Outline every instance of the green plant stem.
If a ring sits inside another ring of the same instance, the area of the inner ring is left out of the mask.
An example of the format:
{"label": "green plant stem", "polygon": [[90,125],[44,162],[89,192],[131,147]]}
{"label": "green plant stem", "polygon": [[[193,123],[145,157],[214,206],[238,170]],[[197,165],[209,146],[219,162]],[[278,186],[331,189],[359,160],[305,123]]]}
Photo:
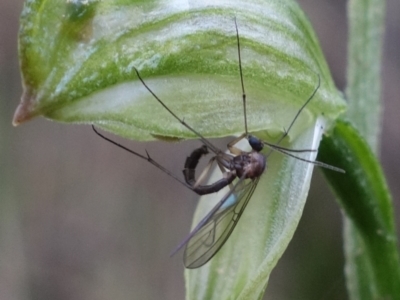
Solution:
{"label": "green plant stem", "polygon": [[334,189],[340,203],[345,211],[344,222],[344,236],[346,264],[346,278],[350,299],[400,299],[400,268],[393,214],[392,200],[379,164],[372,154],[378,152],[379,144],[381,106],[380,101],[380,77],[385,1],[375,0],[349,0],[348,5],[349,26],[348,83],[346,94],[349,104],[348,112],[346,117],[351,123],[338,122],[331,136],[325,138],[321,144],[321,151],[319,156],[322,161],[343,167],[348,172],[344,178],[330,172],[324,172],[327,178]]}
{"label": "green plant stem", "polygon": [[[380,128],[380,115],[381,111],[380,92],[381,51],[382,47],[385,1],[377,0],[349,0],[348,5],[349,35],[348,58],[348,67],[347,71],[348,81],[346,95],[349,101],[349,106],[347,116],[367,141],[373,152],[377,153]],[[366,246],[360,233],[353,221],[345,216],[344,221],[344,233],[347,285],[350,299],[374,299],[380,294],[378,285],[374,280],[372,263],[367,253]]]}
{"label": "green plant stem", "polygon": [[377,153],[379,146],[381,107],[380,99],[381,83],[380,72],[381,74],[381,64],[382,44],[384,29],[384,21],[385,1],[381,0],[349,0],[348,5],[349,35],[348,58],[348,64],[347,75],[348,79],[346,93],[349,103],[347,114],[348,118],[366,140],[374,152]]}
{"label": "green plant stem", "polygon": [[346,169],[345,179],[341,174],[329,171],[324,172],[335,191],[341,205],[346,213],[348,223],[345,229],[346,240],[347,276],[351,299],[395,299],[393,295],[400,295],[400,273],[398,252],[391,197],[388,191],[383,173],[377,160],[365,141],[353,127],[347,122],[339,121],[331,135],[323,140],[319,158],[326,163],[333,164],[340,162],[340,166]]}

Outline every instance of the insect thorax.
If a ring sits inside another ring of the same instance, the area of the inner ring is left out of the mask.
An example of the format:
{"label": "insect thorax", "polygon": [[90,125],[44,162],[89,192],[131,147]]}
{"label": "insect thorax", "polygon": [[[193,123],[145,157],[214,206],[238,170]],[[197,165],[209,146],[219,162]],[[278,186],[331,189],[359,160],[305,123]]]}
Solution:
{"label": "insect thorax", "polygon": [[240,178],[245,174],[245,178],[255,179],[262,175],[266,167],[266,158],[263,154],[253,151],[248,153],[244,153],[233,158],[233,166],[236,171],[237,176]]}

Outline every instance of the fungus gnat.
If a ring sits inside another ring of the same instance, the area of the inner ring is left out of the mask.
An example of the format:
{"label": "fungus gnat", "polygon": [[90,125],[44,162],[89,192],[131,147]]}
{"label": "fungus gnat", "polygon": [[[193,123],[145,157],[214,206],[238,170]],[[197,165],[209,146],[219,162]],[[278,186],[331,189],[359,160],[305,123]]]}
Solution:
{"label": "fungus gnat", "polygon": [[[291,153],[315,152],[311,149],[290,149],[278,146],[288,134],[300,114],[318,91],[320,84],[320,79],[318,75],[318,83],[308,99],[297,112],[289,126],[275,145],[262,140],[248,133],[246,109],[246,96],[244,86],[241,61],[240,44],[238,29],[235,19],[240,80],[241,82],[245,132],[226,145],[230,153],[226,153],[218,148],[173,112],[147,85],[140,75],[139,71],[135,68],[138,77],[142,84],[165,109],[186,128],[198,136],[203,145],[192,152],[185,162],[183,171],[184,181],[152,159],[148,153],[142,155],[106,137],[100,133],[92,126],[96,134],[113,144],[149,162],[179,182],[199,195],[210,194],[218,191],[225,187],[229,186],[229,190],[213,208],[198,224],[175,250],[173,254],[185,246],[184,257],[185,268],[198,268],[208,262],[221,248],[230,236],[243,213],[256,188],[260,178],[266,168],[266,160],[272,152],[276,151],[302,161],[343,173],[344,170],[316,161],[306,160]],[[202,182],[215,162],[223,174],[221,179],[208,185],[203,185]],[[194,175],[200,159],[209,152],[210,150],[214,155],[197,180]],[[248,152],[239,149],[234,145],[246,138],[252,150]],[[265,145],[271,149],[266,155],[261,153]]]}

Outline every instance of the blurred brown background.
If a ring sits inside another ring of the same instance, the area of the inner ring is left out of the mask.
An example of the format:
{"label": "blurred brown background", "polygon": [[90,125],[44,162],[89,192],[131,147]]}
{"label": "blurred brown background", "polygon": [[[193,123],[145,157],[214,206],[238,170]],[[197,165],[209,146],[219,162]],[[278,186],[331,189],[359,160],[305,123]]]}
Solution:
{"label": "blurred brown background", "polygon": [[[23,0],[0,0],[0,138],[0,299],[14,300],[37,299],[83,299],[184,299],[183,267],[180,254],[170,259],[169,253],[188,232],[197,197],[151,166],[106,143],[93,134],[89,126],[59,124],[40,118],[16,128],[11,127],[11,119],[22,92],[17,55],[18,20]],[[343,259],[341,237],[341,213],[320,173],[316,170],[307,205],[299,227],[287,251],[272,274],[266,296],[269,299],[346,299],[343,272]],[[400,1],[388,0],[387,5],[387,27],[384,54],[383,77],[383,95],[385,106],[383,117],[382,147],[380,157],[392,191],[398,216],[400,209],[398,202],[400,195],[400,159],[397,152],[400,147],[400,17]],[[300,4],[309,16],[319,37],[337,85],[342,90],[345,85],[346,43],[346,0],[301,0]],[[168,144],[159,142],[143,144],[124,141],[128,145],[139,152],[148,149],[153,156],[172,170],[180,172],[183,159],[199,142]]]}

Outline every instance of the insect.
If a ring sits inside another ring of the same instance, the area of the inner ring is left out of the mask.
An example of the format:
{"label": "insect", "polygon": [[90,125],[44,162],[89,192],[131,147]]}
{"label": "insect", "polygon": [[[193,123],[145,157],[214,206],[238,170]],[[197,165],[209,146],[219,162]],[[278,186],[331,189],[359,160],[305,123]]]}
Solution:
{"label": "insect", "polygon": [[[318,83],[310,96],[297,113],[287,129],[275,145],[262,140],[248,133],[246,110],[246,99],[241,62],[240,44],[238,28],[235,20],[240,78],[241,82],[245,132],[227,145],[230,153],[226,153],[215,146],[187,123],[176,115],[147,85],[140,75],[139,71],[135,68],[138,78],[143,85],[166,110],[186,128],[198,136],[203,145],[192,152],[185,162],[183,171],[184,181],[180,178],[152,159],[149,154],[143,155],[132,150],[106,137],[100,133],[92,126],[96,134],[113,144],[147,161],[199,195],[210,194],[216,192],[228,186],[229,190],[213,208],[198,224],[175,250],[173,254],[185,246],[184,257],[185,268],[198,268],[206,263],[220,250],[231,234],[243,213],[256,188],[261,176],[267,167],[267,158],[274,150],[302,161],[343,173],[344,170],[316,161],[306,160],[292,153],[314,152],[314,149],[290,149],[278,146],[288,134],[300,114],[316,94],[320,85],[320,79],[318,75]],[[222,172],[222,178],[208,185],[201,184],[215,162]],[[214,155],[197,180],[195,177],[196,169],[201,158],[211,151]],[[247,153],[234,146],[243,139],[247,140],[252,150]],[[271,149],[266,155],[261,153],[265,145]]]}

